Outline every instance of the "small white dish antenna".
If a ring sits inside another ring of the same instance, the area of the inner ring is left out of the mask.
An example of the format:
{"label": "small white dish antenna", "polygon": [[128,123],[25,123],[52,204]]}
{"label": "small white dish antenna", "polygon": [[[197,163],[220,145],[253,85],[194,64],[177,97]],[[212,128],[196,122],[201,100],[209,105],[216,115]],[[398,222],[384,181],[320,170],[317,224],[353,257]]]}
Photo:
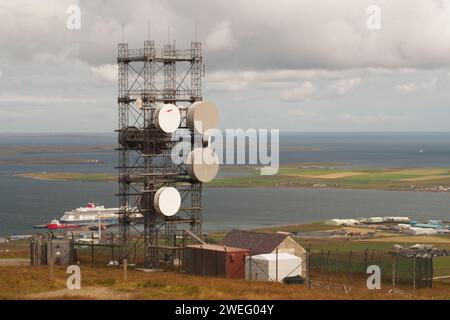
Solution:
{"label": "small white dish antenna", "polygon": [[172,133],[177,130],[180,124],[181,120],[181,116],[180,111],[178,107],[172,104],[165,104],[158,107],[155,112],[154,121],[155,126],[161,130],[167,133]]}
{"label": "small white dish antenna", "polygon": [[143,100],[139,97],[138,97],[135,102],[136,106],[140,109],[142,109],[143,105]]}

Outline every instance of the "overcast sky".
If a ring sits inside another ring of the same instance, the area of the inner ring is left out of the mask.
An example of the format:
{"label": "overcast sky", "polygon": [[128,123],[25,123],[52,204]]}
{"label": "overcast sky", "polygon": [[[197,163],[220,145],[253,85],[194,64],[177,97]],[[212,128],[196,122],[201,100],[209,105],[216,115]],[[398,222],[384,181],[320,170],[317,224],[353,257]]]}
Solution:
{"label": "overcast sky", "polygon": [[[203,80],[203,98],[216,103],[221,111],[221,128],[279,128],[283,131],[450,131],[450,0],[338,0],[269,0],[139,0],[133,1],[79,0],[0,0],[0,132],[111,132],[117,127],[117,74],[116,67],[117,43],[121,41],[122,25],[125,24],[125,41],[132,47],[141,47],[148,34],[148,21],[150,21],[150,36],[160,47],[168,41],[168,29],[178,48],[188,47],[195,36],[195,25],[198,24],[198,37],[203,43],[206,76]],[[76,4],[81,8],[81,30],[70,30],[66,27],[68,6]],[[367,12],[369,5],[377,5],[381,11],[380,29],[368,29],[367,21],[374,18],[373,11]]]}

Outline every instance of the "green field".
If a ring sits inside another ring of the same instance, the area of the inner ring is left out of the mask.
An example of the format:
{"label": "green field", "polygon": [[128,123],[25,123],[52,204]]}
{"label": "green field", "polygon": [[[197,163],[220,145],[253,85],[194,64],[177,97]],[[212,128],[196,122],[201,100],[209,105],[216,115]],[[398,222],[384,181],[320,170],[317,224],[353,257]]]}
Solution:
{"label": "green field", "polygon": [[[259,168],[250,166],[226,166],[221,170],[225,173],[232,173],[234,174],[218,177],[206,185],[213,187],[274,187],[278,188],[289,187],[330,188],[359,189],[406,190],[435,191],[440,186],[450,189],[450,168],[399,168],[367,169],[350,169],[335,165],[286,164],[282,166],[276,175],[268,176],[259,175]],[[115,174],[97,173],[63,172],[36,172],[32,173],[20,174],[20,176],[29,178],[54,180],[101,181],[117,181]]]}
{"label": "green field", "polygon": [[256,169],[248,171],[246,175],[234,177],[217,178],[207,185],[214,186],[243,187],[315,187],[365,189],[406,190],[427,190],[437,186],[442,186],[446,187],[450,186],[450,168],[391,168],[364,170],[331,167],[319,168],[310,168],[300,164],[286,165],[281,167],[277,175],[271,176],[261,176]]}
{"label": "green field", "polygon": [[18,174],[17,176],[25,178],[29,178],[41,180],[47,180],[70,181],[95,182],[108,182],[117,181],[117,176],[105,173],[90,173],[68,172],[36,172],[30,173]]}

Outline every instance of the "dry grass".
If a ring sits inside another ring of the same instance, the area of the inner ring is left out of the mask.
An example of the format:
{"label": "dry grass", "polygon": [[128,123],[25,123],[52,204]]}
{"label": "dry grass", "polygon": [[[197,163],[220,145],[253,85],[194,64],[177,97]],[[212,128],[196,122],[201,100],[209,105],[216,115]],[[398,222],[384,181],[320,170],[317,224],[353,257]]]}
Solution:
{"label": "dry grass", "polygon": [[411,182],[418,181],[431,181],[450,178],[450,175],[428,175],[426,176],[416,177],[414,178],[402,179],[399,181],[407,181]]}
{"label": "dry grass", "polygon": [[330,179],[336,179],[350,177],[354,176],[367,174],[368,173],[358,172],[339,172],[341,173],[336,173],[321,175],[311,176],[311,178]]}
{"label": "dry grass", "polygon": [[251,299],[373,299],[401,299],[410,298],[421,299],[450,298],[450,289],[449,285],[440,284],[438,288],[416,290],[413,297],[387,294],[390,288],[386,287],[381,290],[374,292],[364,289],[364,281],[360,280],[351,286],[351,291],[346,293],[338,289],[316,288],[310,289],[303,285],[287,285],[275,283],[259,282],[250,282],[243,280],[234,280],[218,278],[192,276],[168,272],[152,273],[146,273],[130,270],[128,274],[128,281],[123,281],[121,269],[111,269],[82,267],[82,290],[65,290],[65,283],[67,276],[64,268],[56,268],[54,281],[49,280],[49,267],[0,267],[0,299]]}
{"label": "dry grass", "polygon": [[25,241],[11,241],[7,243],[0,244],[0,259],[21,258],[28,258],[29,256],[29,242]]}
{"label": "dry grass", "polygon": [[450,237],[444,236],[412,236],[406,235],[404,236],[396,236],[380,238],[366,240],[366,241],[371,242],[390,242],[411,243],[416,243],[439,244],[445,244],[450,245]]}

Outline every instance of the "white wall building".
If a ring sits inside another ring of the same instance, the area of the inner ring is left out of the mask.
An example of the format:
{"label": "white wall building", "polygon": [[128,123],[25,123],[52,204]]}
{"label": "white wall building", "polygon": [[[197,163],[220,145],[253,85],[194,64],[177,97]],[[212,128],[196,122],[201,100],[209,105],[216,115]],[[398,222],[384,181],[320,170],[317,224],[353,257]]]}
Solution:
{"label": "white wall building", "polygon": [[281,282],[286,277],[301,275],[303,270],[305,267],[301,258],[297,256],[287,253],[273,253],[269,254],[263,254],[246,257],[245,268],[245,279],[248,280],[271,281],[276,281]]}
{"label": "white wall building", "polygon": [[407,229],[406,232],[415,235],[435,235],[437,234],[437,230],[430,228],[410,227],[412,228]]}
{"label": "white wall building", "polygon": [[359,223],[359,221],[354,219],[330,219],[325,222],[326,225],[336,225],[334,226],[345,225],[350,226],[355,225]]}

